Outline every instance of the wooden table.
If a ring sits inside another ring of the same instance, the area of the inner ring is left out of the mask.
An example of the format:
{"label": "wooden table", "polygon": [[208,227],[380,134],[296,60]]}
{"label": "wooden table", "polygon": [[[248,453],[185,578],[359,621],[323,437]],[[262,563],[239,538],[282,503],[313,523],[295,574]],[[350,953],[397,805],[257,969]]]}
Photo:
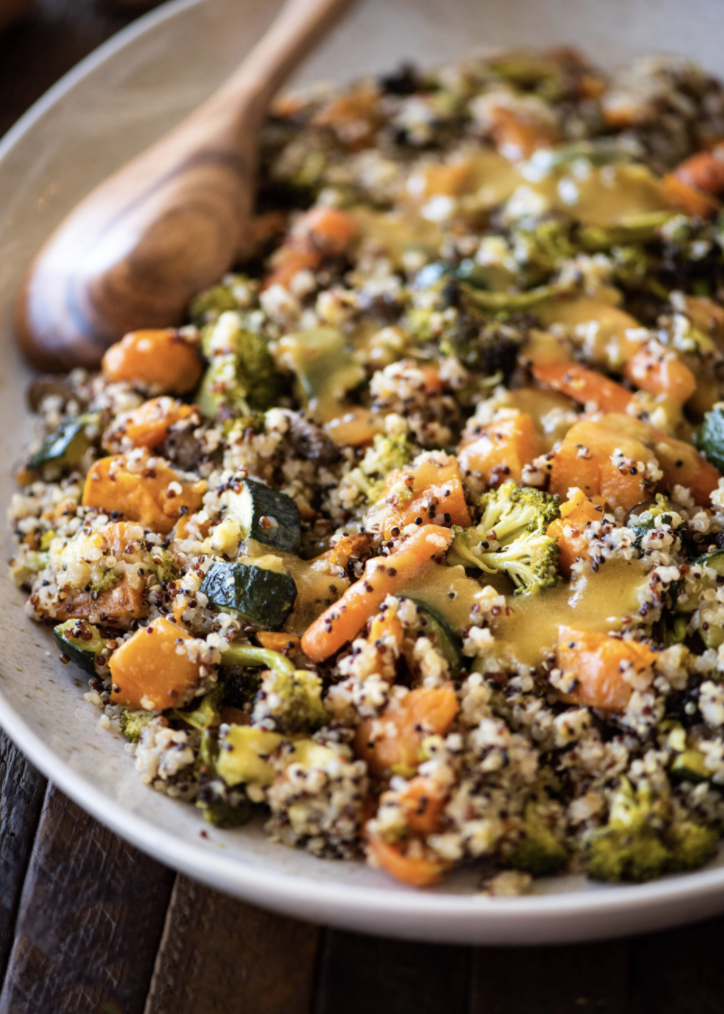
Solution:
{"label": "wooden table", "polygon": [[[351,1014],[717,1014],[724,1008],[724,918],[622,941],[549,948],[470,948],[409,943],[325,929],[280,917],[223,896],[169,870],[127,844],[93,820],[42,778],[4,736],[0,736],[0,1014]],[[133,17],[129,11],[87,0],[39,0],[33,15],[0,38],[0,134],[69,67]]]}

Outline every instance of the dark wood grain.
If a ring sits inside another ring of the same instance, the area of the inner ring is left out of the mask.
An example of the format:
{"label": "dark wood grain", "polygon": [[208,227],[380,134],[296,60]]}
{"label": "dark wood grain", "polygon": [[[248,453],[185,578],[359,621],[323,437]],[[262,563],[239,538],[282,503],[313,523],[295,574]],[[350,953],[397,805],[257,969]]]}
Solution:
{"label": "dark wood grain", "polygon": [[0,983],[3,977],[12,944],[14,927],[23,883],[38,822],[47,783],[0,729]]}
{"label": "dark wood grain", "polygon": [[471,950],[463,947],[433,945],[374,937],[332,930],[327,933],[322,955],[314,1014],[416,1014],[467,1014],[469,999]]}
{"label": "dark wood grain", "polygon": [[479,948],[474,953],[470,1014],[584,1014],[595,1011],[601,1014],[642,1014],[638,1009],[628,1007],[629,946],[627,940],[552,947],[498,948]]}
{"label": "dark wood grain", "polygon": [[93,49],[131,21],[142,11],[116,8],[108,4],[99,4],[92,0],[37,0],[31,11],[15,25],[0,35],[0,135],[5,133],[20,115],[68,70]]}
{"label": "dark wood grain", "polygon": [[175,874],[130,846],[94,820],[51,786],[45,800],[21,898],[15,939],[0,1000],[0,1014],[141,1014]]}
{"label": "dark wood grain", "polygon": [[634,938],[631,942],[631,969],[628,1013],[633,1014],[720,1014],[724,1006],[724,918],[720,917],[688,926]]}
{"label": "dark wood grain", "polygon": [[147,1003],[145,1014],[233,1014],[237,1011],[252,1014],[308,1014],[311,1006],[320,932],[317,927],[270,913],[228,897],[179,875],[173,892]]}
{"label": "dark wood grain", "polygon": [[283,81],[328,29],[349,0],[288,0],[266,35],[221,89],[180,125],[101,184],[78,205],[51,236],[32,265],[17,304],[16,324],[21,347],[32,364],[46,371],[97,366],[106,347],[131,330],[180,324],[190,299],[229,269],[249,240],[256,174],[258,132],[270,100]]}

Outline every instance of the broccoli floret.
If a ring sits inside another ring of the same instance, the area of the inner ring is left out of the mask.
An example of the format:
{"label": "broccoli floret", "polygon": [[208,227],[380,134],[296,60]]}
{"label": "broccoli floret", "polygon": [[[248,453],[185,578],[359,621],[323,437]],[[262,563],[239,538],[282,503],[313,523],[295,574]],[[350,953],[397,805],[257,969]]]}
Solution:
{"label": "broccoli floret", "polygon": [[242,786],[229,790],[220,779],[216,778],[201,784],[196,802],[196,806],[201,810],[206,821],[216,827],[229,829],[240,826],[248,821],[251,816],[252,809],[251,804]]}
{"label": "broccoli floret", "polygon": [[193,301],[190,308],[190,314],[192,322],[199,327],[217,320],[222,313],[229,311],[236,311],[246,307],[251,299],[255,294],[258,283],[252,281],[243,275],[230,274],[225,276],[221,283],[211,287],[198,295]]}
{"label": "broccoli floret", "polygon": [[221,720],[219,710],[225,696],[225,689],[223,684],[218,684],[197,703],[196,707],[191,710],[172,710],[173,718],[181,719],[189,725],[202,732],[208,729],[219,725]]}
{"label": "broccoli floret", "polygon": [[568,866],[569,860],[568,852],[538,815],[533,804],[529,804],[526,808],[524,824],[519,843],[508,861],[508,865],[514,869],[529,873],[535,877],[551,876]]}
{"label": "broccoli floret", "polygon": [[154,716],[153,712],[145,710],[138,710],[134,711],[123,707],[119,721],[121,730],[126,739],[134,743],[139,742],[143,728]]}
{"label": "broccoli floret", "polygon": [[393,437],[378,435],[374,439],[373,445],[368,449],[359,465],[348,474],[348,478],[360,489],[369,503],[375,503],[381,496],[384,486],[384,479],[390,472],[404,468],[414,459],[417,450],[410,444],[406,434]]}
{"label": "broccoli floret", "polygon": [[264,674],[261,686],[255,700],[251,723],[287,735],[313,732],[328,722],[330,717],[321,700],[322,684],[320,677],[308,670],[298,670],[290,674],[279,670],[271,670]]}
{"label": "broccoli floret", "polygon": [[480,501],[483,511],[480,523],[475,527],[457,530],[447,560],[448,564],[479,568],[488,573],[504,572],[514,581],[518,593],[535,594],[558,583],[560,577],[556,563],[559,550],[556,540],[545,535],[548,526],[559,514],[559,498],[532,488],[521,489],[514,482],[509,482],[483,496]]}
{"label": "broccoli floret", "polygon": [[647,784],[635,790],[627,779],[623,780],[611,803],[608,825],[593,834],[586,847],[588,874],[595,879],[616,882],[626,881],[641,882],[656,878],[668,873],[695,869],[703,865],[715,855],[717,846],[717,834],[715,830],[686,819],[677,821],[670,800],[654,793]]}
{"label": "broccoli floret", "polygon": [[278,404],[281,388],[281,378],[263,336],[242,327],[240,314],[226,312],[221,315],[216,323],[208,326],[204,331],[203,340],[204,351],[209,363],[197,395],[197,400],[202,413],[208,417],[249,415],[257,411],[264,411]]}

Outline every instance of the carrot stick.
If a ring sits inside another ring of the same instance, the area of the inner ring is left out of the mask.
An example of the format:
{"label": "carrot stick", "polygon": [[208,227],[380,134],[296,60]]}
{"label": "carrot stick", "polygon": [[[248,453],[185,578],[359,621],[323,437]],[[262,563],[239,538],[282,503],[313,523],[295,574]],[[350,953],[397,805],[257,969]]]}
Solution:
{"label": "carrot stick", "polygon": [[633,394],[625,388],[596,371],[589,369],[569,360],[548,363],[535,363],[532,368],[533,375],[537,380],[566,395],[583,405],[592,402],[596,403],[599,409],[606,412],[621,412],[625,413]]}
{"label": "carrot stick", "polygon": [[302,638],[302,648],[307,657],[316,662],[323,661],[356,636],[372,614],[376,612],[388,594],[392,593],[417,576],[435,556],[447,550],[453,538],[451,530],[435,525],[423,525],[407,538],[396,552],[385,558],[375,558],[367,562],[364,576],[348,588],[340,600],[330,607],[307,629]]}
{"label": "carrot stick", "polygon": [[696,390],[696,380],[692,372],[675,354],[668,352],[662,355],[653,352],[645,346],[626,363],[624,369],[625,377],[639,388],[655,395],[668,395],[680,404],[684,404]]}

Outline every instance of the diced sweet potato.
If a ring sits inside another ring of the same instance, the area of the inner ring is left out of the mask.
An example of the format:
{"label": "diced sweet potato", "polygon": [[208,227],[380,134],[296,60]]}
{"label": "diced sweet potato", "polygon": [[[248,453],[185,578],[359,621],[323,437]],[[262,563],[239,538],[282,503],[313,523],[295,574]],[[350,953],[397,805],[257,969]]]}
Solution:
{"label": "diced sweet potato", "polygon": [[613,711],[621,711],[627,706],[633,688],[624,678],[624,673],[640,674],[653,665],[656,655],[648,646],[640,643],[614,638],[604,634],[578,630],[568,627],[560,627],[556,655],[556,665],[566,673],[572,673],[577,681],[575,689],[564,698],[567,702]]}
{"label": "diced sweet potato", "polygon": [[553,147],[560,139],[554,125],[528,117],[523,109],[515,109],[502,105],[494,108],[491,112],[491,122],[490,132],[500,152],[508,158],[513,159],[529,158],[537,149]]}
{"label": "diced sweet potato", "polygon": [[102,363],[103,371],[110,380],[136,382],[147,385],[169,394],[183,394],[194,389],[200,381],[203,366],[195,345],[173,329],[142,330],[129,333],[119,342],[111,346],[105,353]]}
{"label": "diced sweet potato", "polygon": [[325,430],[337,446],[350,446],[357,447],[372,443],[375,435],[384,431],[384,415],[372,413],[369,409],[358,407],[352,407],[342,415],[331,420],[324,425]]}
{"label": "diced sweet potato", "polygon": [[571,489],[569,493],[569,499],[560,506],[560,518],[555,520],[548,526],[547,535],[557,540],[560,551],[557,563],[560,571],[566,576],[570,577],[572,565],[578,559],[588,557],[588,546],[583,536],[586,525],[594,521],[600,521],[603,516],[603,507],[588,499],[580,489]]}
{"label": "diced sweet potato", "polygon": [[166,534],[171,531],[183,507],[190,511],[196,511],[201,505],[206,486],[204,481],[192,483],[181,482],[177,473],[160,458],[146,459],[145,468],[130,471],[126,455],[115,455],[96,460],[86,478],[82,501],[83,506],[99,508],[110,513],[118,512],[130,520],[136,521],[156,532]]}
{"label": "diced sweet potato", "polygon": [[124,577],[119,583],[112,588],[99,593],[95,598],[87,591],[79,592],[68,599],[61,615],[65,619],[88,619],[92,616],[100,617],[100,622],[127,627],[131,620],[145,617],[148,612],[148,607],[143,595],[143,585],[133,588],[128,577]]}
{"label": "diced sweet potato", "polygon": [[415,523],[425,524],[432,523],[445,526],[454,525],[468,527],[471,523],[457,460],[452,456],[442,459],[430,456],[407,468],[390,472],[385,481],[385,490],[379,505],[385,539],[390,539],[394,531]]}
{"label": "diced sweet potato", "polygon": [[191,635],[165,618],[154,619],[146,628],[141,628],[112,654],[109,663],[113,687],[111,698],[113,702],[133,709],[163,710],[176,706],[188,691],[198,683],[200,665],[188,657],[181,646],[184,641],[191,639]]}
{"label": "diced sweet potato", "polygon": [[[566,498],[569,488],[578,487],[589,498],[600,497],[612,507],[622,506],[627,509],[648,499],[645,471],[646,464],[655,465],[655,456],[652,450],[634,435],[612,429],[608,423],[612,417],[605,416],[599,422],[583,421],[572,426],[561,445],[554,455],[549,488],[551,492]],[[629,416],[621,416],[625,420],[630,420],[634,432],[636,420]]]}
{"label": "diced sweet potato", "polygon": [[458,454],[458,460],[463,471],[479,473],[491,488],[509,480],[520,482],[524,466],[531,463],[542,451],[542,443],[531,415],[524,413],[483,427],[474,437],[463,444]]}
{"label": "diced sweet potato", "polygon": [[149,400],[127,415],[123,424],[123,432],[137,446],[154,448],[167,439],[171,427],[182,420],[191,418],[195,408],[177,400],[164,396]]}
{"label": "diced sweet potato", "polygon": [[357,756],[366,761],[371,772],[379,777],[396,768],[402,773],[413,773],[421,763],[420,746],[426,735],[436,734],[443,735],[450,729],[459,709],[457,698],[451,685],[437,688],[417,688],[400,699],[395,699],[385,708],[379,719],[364,719],[358,728],[354,748]]}

